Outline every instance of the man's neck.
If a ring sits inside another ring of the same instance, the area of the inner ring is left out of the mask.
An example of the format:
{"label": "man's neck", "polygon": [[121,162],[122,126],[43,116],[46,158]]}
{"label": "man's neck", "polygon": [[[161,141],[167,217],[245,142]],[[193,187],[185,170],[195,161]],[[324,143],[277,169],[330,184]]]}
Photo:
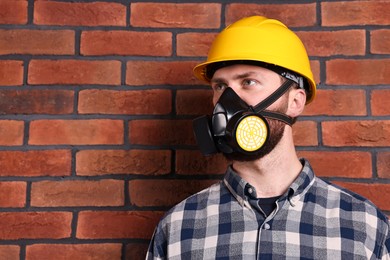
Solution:
{"label": "man's neck", "polygon": [[257,197],[264,198],[283,195],[302,170],[302,165],[296,154],[294,146],[292,143],[285,145],[279,143],[271,153],[264,157],[255,161],[249,162],[244,162],[234,161],[232,165],[233,169],[238,173],[240,177],[255,187],[257,193]]}

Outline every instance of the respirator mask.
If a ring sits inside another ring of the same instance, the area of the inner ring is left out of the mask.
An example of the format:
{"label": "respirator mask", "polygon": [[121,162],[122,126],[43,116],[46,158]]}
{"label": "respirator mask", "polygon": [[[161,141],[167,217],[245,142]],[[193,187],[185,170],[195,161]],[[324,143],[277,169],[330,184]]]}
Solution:
{"label": "respirator mask", "polygon": [[196,141],[202,154],[209,155],[221,152],[225,154],[238,153],[246,155],[256,155],[260,153],[263,146],[268,141],[270,128],[266,118],[279,120],[290,126],[293,124],[293,118],[280,112],[272,111],[265,109],[278,99],[295,83],[299,86],[303,86],[303,78],[287,72],[279,74],[287,79],[280,87],[264,100],[254,106],[250,106],[237,95],[232,88],[227,88],[222,94],[215,106],[211,116],[202,116],[193,120],[193,127]]}

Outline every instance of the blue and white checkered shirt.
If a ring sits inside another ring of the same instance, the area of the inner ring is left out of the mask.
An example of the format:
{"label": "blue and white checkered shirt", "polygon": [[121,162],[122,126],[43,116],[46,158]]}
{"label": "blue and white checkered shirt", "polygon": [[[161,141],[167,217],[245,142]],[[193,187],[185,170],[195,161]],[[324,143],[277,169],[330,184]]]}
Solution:
{"label": "blue and white checkered shirt", "polygon": [[241,178],[229,167],[223,181],[208,188],[186,199],[171,209],[157,225],[146,259],[333,259],[390,259],[390,246],[389,223],[388,218],[369,201],[358,195],[325,182],[315,176],[307,160],[301,160],[304,166],[299,176],[290,187],[286,193],[278,199],[275,210],[262,221],[258,221],[255,210],[248,201],[246,190],[249,184]]}

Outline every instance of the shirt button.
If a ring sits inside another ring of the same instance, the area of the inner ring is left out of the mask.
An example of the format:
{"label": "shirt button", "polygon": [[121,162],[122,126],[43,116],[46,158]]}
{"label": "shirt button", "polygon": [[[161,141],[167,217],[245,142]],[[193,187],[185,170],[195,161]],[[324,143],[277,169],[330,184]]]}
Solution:
{"label": "shirt button", "polygon": [[264,229],[269,230],[270,229],[270,225],[267,223],[264,224]]}
{"label": "shirt button", "polygon": [[248,188],[248,191],[251,195],[253,193],[253,189],[252,188]]}

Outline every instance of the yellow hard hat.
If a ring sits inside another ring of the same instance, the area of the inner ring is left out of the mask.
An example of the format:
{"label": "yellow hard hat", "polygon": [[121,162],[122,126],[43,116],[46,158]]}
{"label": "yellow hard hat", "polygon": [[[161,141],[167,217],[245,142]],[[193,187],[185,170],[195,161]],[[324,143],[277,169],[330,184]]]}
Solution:
{"label": "yellow hard hat", "polygon": [[316,90],[316,86],[310,66],[309,59],[305,48],[298,36],[279,21],[260,16],[250,16],[242,19],[225,28],[216,38],[213,42],[209,51],[207,61],[194,67],[194,73],[197,78],[208,83],[210,82],[207,72],[209,65],[223,62],[236,61],[248,61],[260,62],[281,67],[302,76],[306,81],[304,85],[307,94],[306,105],[314,99]]}

